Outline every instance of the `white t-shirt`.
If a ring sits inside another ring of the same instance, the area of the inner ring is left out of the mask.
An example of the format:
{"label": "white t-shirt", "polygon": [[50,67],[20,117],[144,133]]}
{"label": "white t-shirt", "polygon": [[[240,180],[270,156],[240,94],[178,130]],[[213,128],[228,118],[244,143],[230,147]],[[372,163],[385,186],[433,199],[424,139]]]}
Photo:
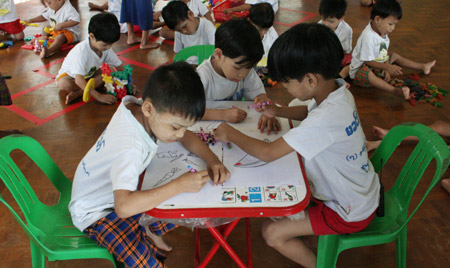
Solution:
{"label": "white t-shirt", "polygon": [[207,7],[203,4],[201,0],[190,0],[187,4],[188,8],[194,13],[194,16],[199,17],[197,16],[202,16],[206,15],[209,11]]}
{"label": "white t-shirt", "polygon": [[[64,5],[56,13],[54,9],[48,8],[42,15],[50,24],[52,28],[57,24],[65,22],[72,20],[80,23],[80,15],[76,10],[71,4],[69,0],[65,0]],[[72,32],[74,36],[74,41],[78,41],[80,34],[80,24],[77,24],[76,26],[64,28],[67,30]]]}
{"label": "white t-shirt", "polygon": [[119,67],[122,63],[115,53],[111,48],[107,50],[102,52],[102,56],[101,58],[94,52],[90,46],[89,39],[83,40],[72,49],[64,60],[57,77],[66,72],[70,77],[75,78],[75,75],[83,75],[87,79],[93,76],[95,72],[101,67],[102,63],[106,63],[113,67]]}
{"label": "white t-shirt", "polygon": [[[122,0],[108,0],[108,10],[109,12],[114,14],[118,20],[120,22],[120,16]],[[126,23],[125,23],[119,23],[120,27],[120,33],[127,33],[127,27]]]}
{"label": "white t-shirt", "polygon": [[270,49],[273,44],[278,37],[278,34],[273,26],[271,27],[270,27],[268,31],[264,36],[262,40],[263,45],[264,49],[264,56],[267,57]]}
{"label": "white t-shirt", "polygon": [[308,116],[295,128],[283,135],[283,139],[296,151],[303,157],[306,174],[310,184],[312,193],[317,199],[323,200],[325,205],[334,210],[347,222],[361,221],[369,217],[378,207],[379,199],[379,180],[368,157],[366,146],[366,141],[358,115],[353,96],[345,87],[345,81],[337,78],[338,89],[331,93],[318,107],[314,99],[308,106]]}
{"label": "white t-shirt", "polygon": [[369,61],[384,62],[389,59],[388,50],[390,42],[389,38],[387,35],[383,37],[373,30],[370,23],[369,23],[363,31],[358,39],[357,43],[353,51],[352,56],[352,60],[350,66],[349,77],[354,80],[355,74],[358,70],[365,62]]}
{"label": "white t-shirt", "polygon": [[247,76],[242,80],[238,82],[231,81],[217,73],[213,68],[210,58],[197,67],[197,71],[199,74],[205,90],[206,101],[233,100],[241,100],[243,96],[247,100],[252,100],[258,95],[266,93],[263,84],[253,68],[251,70]]}
{"label": "white t-shirt", "polygon": [[[192,35],[186,35],[179,32],[175,30],[174,45],[174,52],[176,53],[180,52],[184,48],[193,46],[198,45],[215,45],[215,32],[216,28],[214,26],[212,22],[204,18],[199,18],[199,25],[197,31]],[[188,63],[196,65],[198,61],[196,57],[192,57],[187,60]]]}
{"label": "white t-shirt", "polygon": [[94,145],[83,158],[78,166],[74,177],[72,191],[72,196],[69,207],[73,222],[78,229],[82,231],[96,221],[109,214],[114,210],[114,196],[113,192],[116,190],[128,190],[133,191],[137,190],[140,174],[146,169],[157,150],[157,145],[150,137],[143,127],[125,106],[128,103],[133,103],[142,104],[142,100],[139,100],[132,96],[126,96],[116,111],[107,127]]}
{"label": "white t-shirt", "polygon": [[12,22],[18,19],[18,17],[14,2],[12,1],[14,0],[0,0],[0,23],[5,23]]}
{"label": "white t-shirt", "polygon": [[265,3],[269,3],[272,7],[274,11],[274,13],[276,13],[279,7],[278,2],[278,0],[245,0],[245,4],[254,5],[252,4]]}
{"label": "white t-shirt", "polygon": [[[335,31],[334,30],[335,33],[338,37],[343,48],[343,51],[347,54],[351,53],[352,47],[352,36],[353,32],[351,27],[346,22],[342,20],[338,25]],[[322,24],[322,20],[321,20],[317,23]]]}

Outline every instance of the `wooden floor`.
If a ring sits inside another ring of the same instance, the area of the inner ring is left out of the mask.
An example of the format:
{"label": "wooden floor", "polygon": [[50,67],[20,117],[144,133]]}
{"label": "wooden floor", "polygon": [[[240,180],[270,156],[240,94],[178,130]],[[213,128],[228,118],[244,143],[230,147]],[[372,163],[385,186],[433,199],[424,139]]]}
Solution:
{"label": "wooden floor", "polygon": [[[79,162],[104,129],[117,106],[108,106],[94,102],[65,105],[53,81],[54,76],[57,72],[66,53],[61,53],[49,59],[42,60],[31,51],[20,49],[24,42],[19,42],[11,48],[0,50],[0,71],[14,78],[6,81],[13,96],[14,107],[0,107],[0,129],[19,129],[41,143],[68,177],[72,177]],[[437,64],[429,76],[421,76],[421,81],[429,81],[450,91],[450,23],[448,0],[403,0],[403,18],[391,35],[391,50],[417,61],[427,61],[437,59]],[[408,250],[407,267],[450,267],[450,196],[439,184],[433,190],[408,226]],[[399,97],[370,88],[363,89],[352,86],[351,90],[355,97],[361,121],[368,140],[375,139],[371,131],[372,125],[390,128],[402,122],[413,121],[426,124],[438,119],[449,121],[450,96],[444,98],[442,108],[436,108],[429,104],[418,104],[415,108]],[[4,206],[0,206],[0,267],[31,267],[29,240]],[[164,41],[159,49],[143,51],[136,46],[126,46],[126,36],[122,35],[120,41],[113,47],[125,63],[131,63],[134,69],[134,81],[142,88],[152,69],[173,59],[173,43]],[[391,244],[348,250],[340,254],[337,267],[395,267],[395,245]],[[275,27],[280,34],[294,24],[302,21],[317,22],[319,0],[280,0],[280,10],[277,15]],[[175,247],[166,260],[168,267],[191,267],[194,253],[193,233],[189,229],[180,228],[166,235],[166,239]],[[262,219],[251,219],[254,267],[299,267],[265,245],[260,233]],[[358,0],[349,0],[346,19],[354,31],[353,44],[369,21],[370,8],[361,7]],[[27,174],[43,202],[50,204],[56,200],[57,196],[53,188],[29,166]],[[387,165],[383,179],[387,185],[391,185],[412,145],[405,144]],[[52,261],[48,267],[111,267],[109,263],[101,260]],[[39,0],[31,0],[16,5],[21,18],[29,18],[38,14],[43,10]],[[244,236],[244,226],[239,224],[228,240],[240,256],[245,257]],[[87,1],[72,1],[81,14],[82,38],[86,38],[89,18],[97,12],[88,10]],[[285,106],[292,98],[283,87],[267,88],[268,96]],[[221,248],[208,267],[237,267]],[[202,237],[205,244],[202,248],[202,255],[206,252],[213,241],[205,230]],[[8,202],[13,198],[1,183],[0,192]],[[38,28],[29,27],[25,30],[26,36],[39,32]],[[424,191],[424,187],[420,185],[413,204]],[[404,70],[405,74],[412,74],[413,70]],[[450,177],[450,171],[445,175]]]}

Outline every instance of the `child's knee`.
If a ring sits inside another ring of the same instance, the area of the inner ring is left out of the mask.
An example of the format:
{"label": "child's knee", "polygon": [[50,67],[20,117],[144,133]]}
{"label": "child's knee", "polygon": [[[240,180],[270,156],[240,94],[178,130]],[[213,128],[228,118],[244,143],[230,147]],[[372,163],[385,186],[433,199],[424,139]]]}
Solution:
{"label": "child's knee", "polygon": [[278,244],[276,236],[276,222],[273,221],[269,219],[264,222],[262,226],[262,234],[263,238],[267,244],[268,245],[272,247],[276,247],[277,243]]}

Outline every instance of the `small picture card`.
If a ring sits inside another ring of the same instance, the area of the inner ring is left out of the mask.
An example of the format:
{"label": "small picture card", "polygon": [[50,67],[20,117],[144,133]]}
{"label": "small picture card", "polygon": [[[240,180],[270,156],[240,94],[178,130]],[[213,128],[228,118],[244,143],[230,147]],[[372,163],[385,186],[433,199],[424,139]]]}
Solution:
{"label": "small picture card", "polygon": [[249,195],[250,203],[262,203],[262,193],[250,193]]}
{"label": "small picture card", "polygon": [[261,192],[261,187],[249,187],[248,186],[249,190],[250,193],[255,192]]}
{"label": "small picture card", "polygon": [[279,187],[275,186],[265,186],[264,189],[265,192],[272,192],[279,191]]}
{"label": "small picture card", "polygon": [[236,199],[236,192],[235,188],[222,188],[222,203],[235,203]]}
{"label": "small picture card", "polygon": [[279,191],[274,191],[268,192],[270,191],[265,191],[264,195],[265,197],[265,201],[268,202],[280,202],[281,200],[281,196]]}
{"label": "small picture card", "polygon": [[295,191],[282,191],[281,193],[281,197],[283,202],[294,202],[298,201],[298,199],[297,195]]}
{"label": "small picture card", "polygon": [[249,194],[248,187],[240,187],[236,189],[236,197],[238,202],[243,202],[241,203],[249,202]]}
{"label": "small picture card", "polygon": [[295,186],[293,185],[282,185],[281,187],[280,185],[280,190],[283,191],[295,191]]}

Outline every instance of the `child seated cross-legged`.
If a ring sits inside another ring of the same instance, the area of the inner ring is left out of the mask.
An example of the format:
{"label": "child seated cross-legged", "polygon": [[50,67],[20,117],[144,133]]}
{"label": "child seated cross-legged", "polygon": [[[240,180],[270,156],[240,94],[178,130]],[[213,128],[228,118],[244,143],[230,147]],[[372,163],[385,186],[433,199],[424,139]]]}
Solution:
{"label": "child seated cross-legged", "polygon": [[321,16],[321,20],[317,23],[323,24],[333,30],[338,37],[344,50],[344,58],[342,62],[342,69],[339,73],[341,78],[346,78],[349,73],[349,65],[351,61],[352,41],[352,36],[353,32],[352,29],[344,20],[347,4],[346,0],[321,0],[319,8],[319,12]]}
{"label": "child seated cross-legged", "polygon": [[367,87],[371,86],[388,92],[397,93],[407,99],[410,97],[410,89],[406,87],[397,88],[389,83],[392,76],[402,75],[402,67],[410,68],[423,71],[424,74],[428,75],[436,63],[435,60],[425,63],[421,63],[413,61],[402,56],[395,52],[388,53],[390,41],[388,35],[394,30],[396,25],[402,16],[402,10],[400,4],[394,0],[378,0],[374,5],[371,11],[371,20],[361,34],[353,51],[349,76],[353,80],[353,84],[363,87]]}
{"label": "child seated cross-legged", "polygon": [[[165,267],[163,263],[165,256],[157,247],[168,250],[172,248],[159,236],[176,227],[172,224],[156,223],[150,226],[150,240],[146,233],[145,228],[138,223],[142,214],[168,199],[183,192],[198,192],[211,178],[215,184],[221,184],[229,178],[229,172],[214,153],[210,151],[207,145],[187,129],[203,116],[205,108],[205,96],[201,81],[194,68],[185,62],[178,62],[173,64],[161,66],[154,71],[146,84],[142,99],[138,99],[133,96],[126,96],[103,133],[81,161],[75,173],[69,208],[74,225],[101,246],[106,248],[120,261],[125,263],[128,267]],[[188,172],[166,184],[153,189],[145,190],[137,189],[140,175],[147,167],[156,153],[158,140],[165,143],[179,141],[190,151],[206,161],[208,169],[195,172]]]}
{"label": "child seated cross-legged", "polygon": [[[185,48],[197,45],[213,45],[215,39],[214,35],[216,29],[212,22],[204,18],[195,17],[194,14],[183,1],[171,1],[162,9],[162,15],[167,26],[175,32],[174,53],[178,53]],[[190,64],[197,65],[197,57],[192,57],[187,60]]]}
{"label": "child seated cross-legged", "polygon": [[112,104],[116,102],[116,97],[110,94],[102,93],[97,90],[104,85],[102,77],[101,67],[102,63],[108,63],[111,67],[115,67],[120,71],[124,70],[123,64],[111,48],[114,43],[120,39],[120,27],[116,16],[111,13],[105,12],[97,14],[91,18],[88,27],[89,35],[88,39],[81,42],[74,47],[69,53],[65,59],[58,73],[56,80],[58,88],[67,92],[65,103],[69,104],[78,98],[82,96],[88,80],[95,77],[95,89],[90,91],[90,95],[98,101],[107,104]]}
{"label": "child seated cross-legged", "polygon": [[263,112],[270,116],[279,116],[302,121],[299,126],[289,131],[280,138],[270,143],[248,137],[225,123],[221,124],[214,132],[217,139],[234,143],[246,152],[266,162],[273,161],[295,151],[302,156],[306,174],[314,199],[314,205],[307,209],[303,219],[284,218],[278,221],[266,220],[263,225],[262,233],[266,243],[285,256],[304,267],[316,267],[316,258],[314,254],[299,237],[303,236],[354,233],[367,227],[373,218],[379,202],[379,180],[365,150],[365,137],[361,127],[354,99],[350,91],[346,89],[344,79],[335,79],[339,71],[343,55],[343,49],[337,36],[328,27],[315,23],[310,24],[298,24],[287,31],[276,40],[269,53],[268,66],[271,76],[284,84],[290,94],[301,100],[313,99],[308,106],[278,107],[274,105],[263,106]]}
{"label": "child seated cross-legged", "polygon": [[[260,79],[253,68],[261,59],[264,51],[260,36],[255,27],[247,19],[233,19],[223,23],[216,31],[215,36],[215,48],[214,53],[209,59],[204,61],[197,69],[203,84],[207,101],[234,100],[253,100],[255,104],[260,104],[264,102],[270,101],[265,92],[264,86]],[[228,122],[237,123],[243,121],[247,115],[245,111],[238,108],[220,109],[208,109],[208,106],[202,120],[223,120]],[[276,134],[281,127],[277,119],[261,115],[258,123],[258,127],[262,133],[266,128],[268,134],[273,130]],[[259,112],[261,106],[256,108]]]}
{"label": "child seated cross-legged", "polygon": [[20,24],[20,20],[17,13],[14,2],[13,0],[8,0],[0,2],[0,41],[11,39],[15,41],[23,40],[24,38],[23,26]]}
{"label": "child seated cross-legged", "polygon": [[54,38],[54,40],[50,47],[41,46],[40,58],[49,57],[54,54],[65,44],[69,44],[79,40],[80,30],[80,15],[68,0],[45,0],[45,4],[47,5],[48,9],[43,13],[41,15],[25,21],[31,23],[48,21],[50,24],[50,32],[43,30],[42,35],[39,39],[48,39],[50,35]]}

